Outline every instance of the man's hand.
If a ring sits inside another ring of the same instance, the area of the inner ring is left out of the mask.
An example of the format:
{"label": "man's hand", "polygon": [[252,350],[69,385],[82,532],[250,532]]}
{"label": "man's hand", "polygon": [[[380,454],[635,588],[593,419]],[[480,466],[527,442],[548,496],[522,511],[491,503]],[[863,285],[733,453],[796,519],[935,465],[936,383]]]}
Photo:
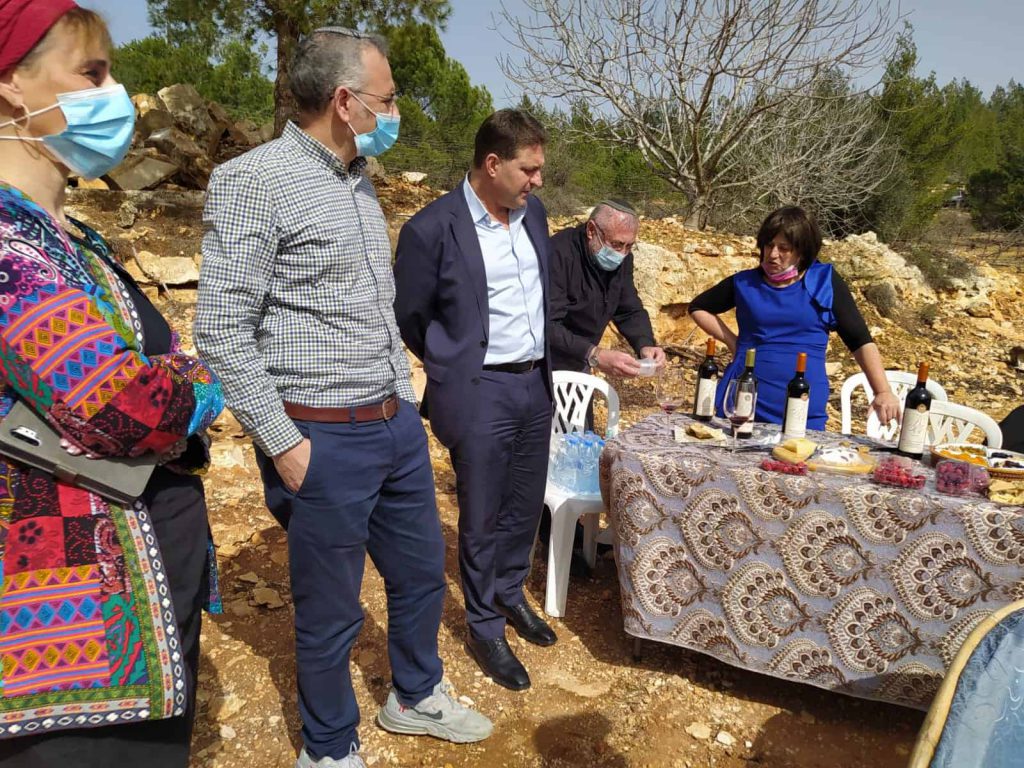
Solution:
{"label": "man's hand", "polygon": [[626,377],[636,377],[640,371],[639,362],[629,354],[615,350],[601,348],[597,350],[597,369],[607,374],[613,374]]}
{"label": "man's hand", "polygon": [[311,452],[311,443],[308,438],[304,438],[299,444],[281,454],[273,457],[275,467],[286,487],[293,493],[297,493],[304,481],[308,470]]}
{"label": "man's hand", "polygon": [[879,420],[882,425],[887,425],[893,420],[899,421],[901,417],[899,402],[895,395],[890,391],[886,391],[877,393],[870,406],[876,413]]}
{"label": "man's hand", "polygon": [[653,359],[656,363],[656,369],[660,371],[666,366],[666,356],[664,351],[662,348],[655,346],[646,346],[641,348],[640,353],[641,358]]}

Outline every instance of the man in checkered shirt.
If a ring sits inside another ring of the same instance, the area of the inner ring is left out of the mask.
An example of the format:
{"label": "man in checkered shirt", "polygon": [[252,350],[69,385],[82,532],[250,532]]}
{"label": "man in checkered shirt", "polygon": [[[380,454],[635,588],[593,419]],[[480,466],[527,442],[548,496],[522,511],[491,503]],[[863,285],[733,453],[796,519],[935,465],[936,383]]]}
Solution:
{"label": "man in checkered shirt", "polygon": [[299,111],[298,124],[288,123],[281,137],[217,168],[209,184],[195,340],[204,358],[221,378],[230,407],[255,442],[268,508],[288,532],[291,583],[295,609],[297,673],[304,744],[297,767],[361,766],[356,730],[359,714],[349,675],[349,653],[364,621],[359,596],[367,551],[385,581],[388,597],[388,641],[393,687],[377,718],[384,729],[404,734],[429,734],[457,742],[479,741],[491,733],[490,720],[460,704],[443,676],[436,641],[445,590],[443,541],[425,432],[416,410],[409,369],[393,312],[394,288],[386,222],[365,170],[365,157],[387,150],[398,136],[395,88],[382,39],[330,26],[315,31],[299,45],[289,73]]}

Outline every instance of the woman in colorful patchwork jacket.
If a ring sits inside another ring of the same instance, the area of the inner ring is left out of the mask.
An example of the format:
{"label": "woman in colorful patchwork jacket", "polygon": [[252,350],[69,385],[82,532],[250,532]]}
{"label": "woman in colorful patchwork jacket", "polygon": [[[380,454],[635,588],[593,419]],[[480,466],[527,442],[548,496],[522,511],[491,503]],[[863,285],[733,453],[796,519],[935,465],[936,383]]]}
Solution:
{"label": "woman in colorful patchwork jacket", "polygon": [[154,455],[158,464],[140,499],[124,507],[9,459],[0,458],[0,765],[14,766],[187,766],[194,709],[201,608],[217,598],[203,485],[196,473],[208,463],[204,432],[223,406],[219,385],[200,362],[177,352],[170,327],[112,255],[105,241],[86,225],[65,214],[63,203],[68,176],[99,177],[120,162],[131,144],[135,114],[132,102],[109,73],[110,37],[101,18],[67,0],[0,0],[0,418],[19,400],[36,411],[60,434],[68,453],[108,457]]}

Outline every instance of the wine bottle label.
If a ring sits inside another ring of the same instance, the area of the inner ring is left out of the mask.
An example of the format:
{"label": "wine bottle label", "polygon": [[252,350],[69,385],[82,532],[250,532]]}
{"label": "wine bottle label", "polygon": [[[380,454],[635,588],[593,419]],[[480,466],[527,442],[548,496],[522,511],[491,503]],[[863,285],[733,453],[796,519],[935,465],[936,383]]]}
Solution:
{"label": "wine bottle label", "polygon": [[701,378],[698,383],[695,413],[698,416],[713,416],[714,412],[714,406],[717,384],[717,378]]}
{"label": "wine bottle label", "polygon": [[741,392],[736,395],[736,407],[735,412],[737,415],[748,416],[750,419],[740,426],[737,431],[738,434],[749,435],[753,433],[754,411],[754,395],[749,392]]}
{"label": "wine bottle label", "polygon": [[809,396],[805,394],[801,397],[797,398],[793,397],[787,398],[785,421],[785,430],[784,435],[787,437],[805,437],[807,420],[809,405]]}
{"label": "wine bottle label", "polygon": [[904,411],[898,447],[898,451],[914,454],[923,453],[929,421],[929,410],[922,404],[915,409],[908,408]]}

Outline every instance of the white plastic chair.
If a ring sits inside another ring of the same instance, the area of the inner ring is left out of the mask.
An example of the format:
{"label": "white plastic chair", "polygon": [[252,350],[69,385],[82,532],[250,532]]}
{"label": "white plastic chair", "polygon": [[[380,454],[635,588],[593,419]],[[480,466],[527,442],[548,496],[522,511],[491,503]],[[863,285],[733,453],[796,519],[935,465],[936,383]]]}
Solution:
{"label": "white plastic chair", "polygon": [[951,402],[933,400],[930,411],[927,443],[931,445],[948,442],[972,442],[970,437],[975,427],[984,433],[988,447],[995,449],[1001,448],[1003,436],[998,423],[988,415],[974,408]]}
{"label": "white plastic chair", "polygon": [[[548,567],[544,611],[551,616],[564,617],[576,521],[582,519],[584,530],[584,557],[591,568],[596,564],[596,541],[601,513],[604,508],[603,499],[590,495],[578,496],[552,483],[549,478],[546,486],[544,504],[550,510],[551,522],[548,549]],[[584,373],[568,371],[553,371],[555,411],[552,426],[553,435],[569,432],[583,432],[588,411],[595,392],[602,392],[607,402],[607,416],[606,439],[617,435],[620,412],[617,393],[604,379]]]}
{"label": "white plastic chair", "polygon": [[[864,389],[868,404],[874,399],[874,393],[863,371],[846,378],[841,390],[841,434],[852,435],[852,394],[859,387]],[[899,401],[901,411],[904,404],[906,395],[917,383],[916,373],[888,369],[885,373],[891,389]],[[882,425],[873,411],[869,409],[866,427],[866,436],[876,440],[893,441],[899,432],[899,425],[895,420],[886,425]],[[945,389],[937,382],[929,378],[926,386],[933,399],[933,403],[948,400]]]}

